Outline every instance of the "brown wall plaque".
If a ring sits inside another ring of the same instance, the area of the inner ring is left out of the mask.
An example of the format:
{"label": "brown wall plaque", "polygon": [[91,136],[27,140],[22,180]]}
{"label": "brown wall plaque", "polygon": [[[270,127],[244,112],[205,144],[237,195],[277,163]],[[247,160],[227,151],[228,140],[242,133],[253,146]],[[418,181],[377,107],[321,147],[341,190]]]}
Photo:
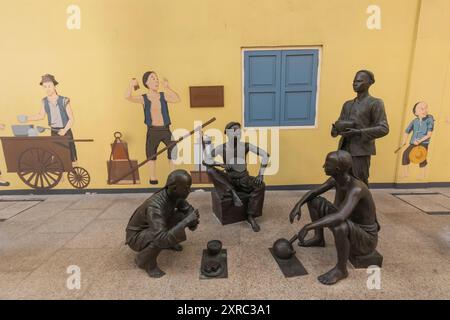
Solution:
{"label": "brown wall plaque", "polygon": [[194,87],[190,87],[190,103],[191,107],[224,107],[224,86],[196,86]]}

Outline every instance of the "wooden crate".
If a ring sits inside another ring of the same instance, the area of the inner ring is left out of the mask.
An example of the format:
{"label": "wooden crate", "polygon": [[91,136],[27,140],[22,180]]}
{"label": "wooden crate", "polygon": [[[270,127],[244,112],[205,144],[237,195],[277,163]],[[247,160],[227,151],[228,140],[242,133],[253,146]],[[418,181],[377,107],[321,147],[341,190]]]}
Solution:
{"label": "wooden crate", "polygon": [[[111,184],[110,181],[113,181],[118,178],[129,172],[132,168],[136,168],[138,166],[138,162],[135,160],[113,160],[111,161],[107,161],[107,169],[110,174],[108,184]],[[140,184],[139,170],[138,169],[127,176],[116,184],[122,185],[129,184]],[[134,183],[133,178],[133,174],[136,180]]]}
{"label": "wooden crate", "polygon": [[207,173],[208,172],[202,171],[190,171],[190,172],[192,179],[192,183],[195,184],[211,184],[212,182],[210,179],[210,178]]}

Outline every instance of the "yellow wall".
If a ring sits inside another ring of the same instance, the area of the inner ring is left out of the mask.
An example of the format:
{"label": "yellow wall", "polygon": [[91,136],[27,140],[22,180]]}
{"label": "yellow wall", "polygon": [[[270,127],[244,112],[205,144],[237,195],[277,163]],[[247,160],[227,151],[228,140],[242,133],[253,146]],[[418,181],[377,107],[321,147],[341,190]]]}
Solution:
{"label": "yellow wall", "polygon": [[[364,68],[374,71],[377,80],[371,94],[384,100],[391,128],[390,136],[377,141],[378,155],[372,159],[371,182],[397,182],[398,157],[392,152],[397,146],[407,121],[411,119],[410,106],[418,99],[430,102],[430,112],[440,120],[431,152],[430,181],[450,181],[448,166],[449,145],[444,133],[445,106],[450,102],[448,70],[449,42],[443,9],[450,5],[444,0],[381,0],[376,1],[382,11],[382,30],[368,30],[366,9],[373,2],[365,0],[279,0],[231,0],[227,1],[205,0],[127,0],[81,0],[75,1],[57,0],[20,0],[1,4],[0,53],[0,102],[1,110],[0,123],[6,123],[9,127],[1,135],[12,136],[9,125],[17,123],[15,115],[36,113],[44,93],[38,84],[43,73],[53,73],[60,83],[59,92],[71,98],[76,121],[73,131],[77,138],[93,138],[96,142],[89,144],[78,144],[79,164],[89,170],[93,179],[89,188],[106,188],[106,166],[114,131],[122,131],[129,146],[131,158],[145,160],[145,130],[142,108],[124,101],[124,92],[132,76],[140,79],[145,70],[154,70],[169,79],[172,87],[181,95],[182,103],[170,106],[173,127],[192,128],[194,120],[205,120],[217,116],[216,126],[221,129],[230,120],[242,121],[242,47],[322,46],[322,54],[319,90],[318,128],[280,131],[280,172],[265,179],[270,185],[289,185],[319,183],[325,179],[321,166],[326,153],[337,147],[337,140],[330,138],[330,125],[338,116],[343,102],[353,97],[351,84],[355,71]],[[189,85],[225,85],[225,108],[189,109]],[[81,7],[82,30],[69,31],[66,27],[66,7],[74,2]],[[15,173],[6,173],[2,152],[0,156],[0,169],[12,184],[9,189],[26,189]],[[162,156],[158,164],[160,180],[164,180],[169,168]],[[143,183],[135,187],[148,186],[148,169],[140,170]],[[66,181],[57,188],[71,188]]]}
{"label": "yellow wall", "polygon": [[[450,145],[449,141],[450,133],[450,37],[447,32],[450,28],[450,1],[442,0],[424,0],[421,6],[417,33],[411,70],[403,128],[412,120],[413,116],[411,111],[414,104],[419,101],[426,101],[429,105],[429,112],[435,117],[435,129],[430,144],[428,160],[430,164],[425,182],[448,182],[450,178]],[[400,169],[397,176],[397,182],[416,182],[419,168],[416,166],[408,178],[402,178]]]}

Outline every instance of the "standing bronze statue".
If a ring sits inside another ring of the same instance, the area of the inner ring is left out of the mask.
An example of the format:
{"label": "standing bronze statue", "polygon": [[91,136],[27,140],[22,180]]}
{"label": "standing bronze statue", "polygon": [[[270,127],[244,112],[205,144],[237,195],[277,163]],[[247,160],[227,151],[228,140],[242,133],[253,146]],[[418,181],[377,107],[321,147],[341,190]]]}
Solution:
{"label": "standing bronze statue", "polygon": [[385,111],[384,103],[381,99],[373,97],[369,94],[369,89],[375,82],[375,78],[373,73],[367,70],[362,70],[357,72],[353,82],[353,89],[357,93],[357,97],[344,103],[340,116],[337,122],[332,125],[331,135],[334,137],[341,135],[341,139],[339,143],[339,149],[347,151],[353,156],[353,174],[368,185],[371,156],[376,154],[375,139],[385,136],[389,133],[389,127]]}
{"label": "standing bronze statue", "polygon": [[[233,200],[234,206],[241,207],[244,205],[238,193],[249,195],[247,207],[247,220],[254,232],[259,232],[260,228],[255,219],[262,207],[262,203],[264,199],[265,185],[263,180],[265,168],[267,167],[269,159],[269,155],[265,150],[246,142],[241,142],[241,125],[237,122],[229,122],[225,128],[225,133],[228,137],[228,141],[212,150],[210,158],[203,164],[208,167],[207,172],[213,183],[216,190],[222,198],[230,196]],[[247,162],[246,157],[249,152],[255,153],[261,157],[261,166],[257,177],[250,176],[247,167]],[[223,163],[215,163],[214,158],[220,155],[223,159]],[[222,167],[225,170],[221,170],[216,167]]]}
{"label": "standing bronze statue", "polygon": [[184,248],[179,244],[187,239],[185,229],[188,228],[192,231],[196,229],[199,223],[199,212],[190,205],[186,200],[190,192],[192,182],[191,177],[187,171],[183,170],[176,170],[168,175],[166,186],[158,192],[154,194],[136,209],[129,221],[126,231],[126,243],[130,248],[138,253],[135,261],[138,267],[146,270],[150,277],[159,278],[166,274],[157,266],[157,258],[161,251],[165,249],[170,249],[176,251],[180,251]]}
{"label": "standing bronze statue", "polygon": [[[352,157],[347,151],[339,150],[328,154],[324,166],[325,173],[330,177],[326,182],[316,189],[310,191],[303,196],[290,213],[290,220],[292,224],[296,216],[300,219],[302,206],[307,204],[312,222],[303,227],[298,234],[299,245],[306,247],[325,247],[324,233],[323,228],[330,228],[334,235],[337,253],[337,265],[332,269],[318,278],[321,283],[331,285],[348,276],[347,261],[353,257],[373,256],[377,245],[380,227],[377,220],[375,204],[367,185],[352,174]],[[335,187],[336,191],[334,203],[328,201],[320,195]],[[305,240],[306,234],[313,229],[315,234],[311,239]]]}

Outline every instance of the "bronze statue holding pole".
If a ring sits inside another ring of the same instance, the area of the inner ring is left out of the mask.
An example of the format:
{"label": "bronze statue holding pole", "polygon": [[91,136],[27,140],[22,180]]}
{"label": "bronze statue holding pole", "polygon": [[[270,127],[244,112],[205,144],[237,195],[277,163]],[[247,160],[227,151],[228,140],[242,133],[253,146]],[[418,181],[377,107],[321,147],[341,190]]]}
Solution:
{"label": "bronze statue holding pole", "polygon": [[[262,206],[264,199],[265,185],[263,180],[265,168],[267,167],[269,160],[269,154],[264,150],[249,143],[241,141],[241,125],[237,122],[229,122],[225,128],[225,133],[228,137],[228,141],[212,150],[210,157],[204,164],[207,168],[207,172],[213,183],[216,190],[222,199],[226,197],[231,197],[235,207],[244,207],[244,204],[240,197],[239,192],[248,198],[248,202],[245,206],[247,218],[247,221],[251,226],[254,232],[259,232],[260,228],[255,218],[262,210]],[[255,153],[261,157],[261,166],[258,175],[255,177],[250,176],[247,167],[246,155],[250,152]],[[213,160],[216,156],[221,156],[224,163],[218,163]],[[225,169],[221,170],[216,167]]]}

